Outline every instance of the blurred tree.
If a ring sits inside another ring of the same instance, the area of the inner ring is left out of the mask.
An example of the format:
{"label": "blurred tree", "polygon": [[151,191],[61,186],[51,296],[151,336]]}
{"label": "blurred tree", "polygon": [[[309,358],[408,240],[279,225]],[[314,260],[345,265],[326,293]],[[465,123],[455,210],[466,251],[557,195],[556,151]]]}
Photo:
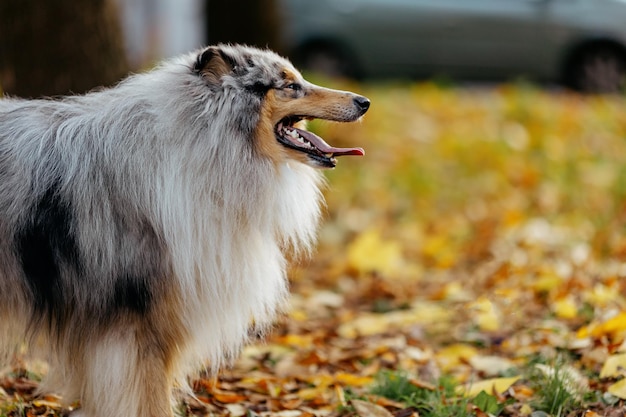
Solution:
{"label": "blurred tree", "polygon": [[0,0],[0,86],[5,93],[25,97],[33,97],[85,92],[95,87],[115,83],[129,71],[124,51],[118,15],[114,4],[107,0],[78,1],[74,0]]}
{"label": "blurred tree", "polygon": [[230,43],[242,43],[254,46],[270,48],[277,51],[281,51],[280,36],[280,21],[277,0],[207,0],[207,39],[213,44],[221,42]]}

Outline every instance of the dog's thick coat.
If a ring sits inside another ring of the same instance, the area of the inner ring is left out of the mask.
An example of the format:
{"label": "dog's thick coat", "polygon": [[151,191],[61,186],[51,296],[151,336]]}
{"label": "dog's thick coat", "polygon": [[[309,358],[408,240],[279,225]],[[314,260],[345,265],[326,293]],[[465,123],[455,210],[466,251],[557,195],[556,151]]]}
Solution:
{"label": "dog's thick coat", "polygon": [[171,417],[171,388],[197,366],[208,363],[213,370],[236,355],[251,332],[259,333],[269,324],[286,296],[285,249],[309,250],[320,214],[320,173],[314,168],[334,166],[336,155],[362,154],[362,150],[333,148],[301,127],[302,118],[320,118],[341,121],[356,121],[370,106],[365,97],[308,84],[288,61],[271,52],[240,46],[218,45],[169,61],[149,73],[133,76],[113,88],[58,100],[0,100],[0,354],[8,360],[25,339],[51,362],[49,377],[42,389],[60,392],[67,401],[81,399],[80,415],[92,417]]}

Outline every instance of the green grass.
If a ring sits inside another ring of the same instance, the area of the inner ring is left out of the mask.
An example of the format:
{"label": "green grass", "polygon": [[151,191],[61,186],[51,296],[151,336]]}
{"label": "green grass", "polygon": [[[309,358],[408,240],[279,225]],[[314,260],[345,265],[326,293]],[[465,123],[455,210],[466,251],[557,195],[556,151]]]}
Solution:
{"label": "green grass", "polygon": [[588,387],[586,390],[582,387],[587,383],[581,383],[579,379],[583,377],[563,358],[558,358],[548,364],[537,364],[529,370],[529,380],[531,387],[535,388],[536,397],[532,404],[533,409],[545,412],[555,417],[567,416],[570,412],[582,406],[584,395],[588,393]]}
{"label": "green grass", "polygon": [[445,377],[440,378],[434,390],[425,388],[418,387],[412,384],[405,373],[397,371],[384,371],[377,376],[376,381],[371,393],[377,395],[406,404],[407,407],[415,407],[418,411],[420,416],[425,417],[440,417],[444,416],[467,417],[474,415],[469,409],[470,400],[456,395],[455,390],[456,384],[451,378]]}
{"label": "green grass", "polygon": [[[411,383],[410,379],[404,371],[383,371],[377,377],[371,393],[399,402],[408,407],[416,407],[421,417],[442,417],[446,416],[467,417],[476,415],[472,408],[477,408],[491,416],[499,416],[507,404],[515,401],[511,399],[504,402],[497,397],[483,391],[473,398],[466,398],[455,394],[456,383],[452,378],[443,376],[432,389],[419,387]],[[543,412],[552,417],[564,417],[583,406],[585,401],[592,392],[588,388],[584,377],[571,365],[572,361],[561,356],[552,360],[539,357],[530,360],[525,373],[525,381],[535,392],[535,397],[530,403],[533,410]]]}

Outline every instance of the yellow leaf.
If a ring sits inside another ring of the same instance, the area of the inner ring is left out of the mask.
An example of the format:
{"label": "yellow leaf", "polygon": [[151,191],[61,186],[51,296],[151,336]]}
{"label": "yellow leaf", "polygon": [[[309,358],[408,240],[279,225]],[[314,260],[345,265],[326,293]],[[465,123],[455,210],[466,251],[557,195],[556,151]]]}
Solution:
{"label": "yellow leaf", "polygon": [[371,385],[373,381],[373,377],[369,377],[361,376],[342,372],[338,372],[335,376],[336,381],[344,385],[354,387],[364,386]]}
{"label": "yellow leaf", "polygon": [[289,312],[289,317],[295,321],[298,322],[305,322],[310,319],[309,318],[308,314],[303,310],[298,309],[294,309]]}
{"label": "yellow leaf", "polygon": [[452,314],[450,309],[446,309],[435,303],[420,302],[413,304],[410,310],[394,311],[383,314],[363,314],[340,325],[336,332],[342,337],[352,339],[358,336],[368,336],[385,333],[408,326],[413,326],[417,323],[428,324],[442,324],[449,320]]}
{"label": "yellow leaf", "polygon": [[306,334],[307,335],[293,334],[287,334],[281,338],[281,343],[288,346],[292,347],[307,348],[313,346],[313,336]]}
{"label": "yellow leaf", "polygon": [[579,339],[585,339],[590,337],[593,326],[589,325],[588,326],[584,326],[580,327],[576,333],[576,337]]}
{"label": "yellow leaf", "polygon": [[519,411],[520,415],[525,416],[531,415],[531,414],[533,411],[529,404],[523,404]]}
{"label": "yellow leaf", "polygon": [[609,319],[600,325],[599,330],[600,334],[608,334],[626,331],[626,312],[623,311],[616,316]]}
{"label": "yellow leaf", "polygon": [[622,399],[626,399],[626,378],[625,378],[608,387],[607,391],[611,394],[617,397]]}
{"label": "yellow leaf", "polygon": [[44,400],[33,400],[32,404],[37,407],[60,408],[61,406],[60,402],[56,402]]}
{"label": "yellow leaf", "polygon": [[568,295],[555,301],[552,307],[553,311],[558,318],[569,319],[576,318],[578,311],[577,304],[573,297]]}
{"label": "yellow leaf", "polygon": [[626,373],[626,353],[620,354],[609,356],[605,362],[600,373],[600,378],[606,378],[624,376]]}
{"label": "yellow leaf", "polygon": [[326,390],[326,388],[332,385],[335,381],[333,376],[326,373],[322,373],[313,376],[309,378],[306,378],[307,382],[321,389]]}
{"label": "yellow leaf", "polygon": [[342,324],[337,331],[340,336],[344,338],[353,339],[359,336],[369,336],[383,333],[389,330],[389,317],[384,314],[373,314],[367,315],[365,314],[347,323]]}
{"label": "yellow leaf", "polygon": [[426,239],[422,247],[422,251],[424,255],[431,258],[435,261],[436,265],[442,268],[447,268],[453,265],[456,258],[456,253],[453,251],[452,242],[444,236],[440,235],[435,235]]}
{"label": "yellow leaf", "polygon": [[298,397],[306,401],[309,400],[313,400],[320,397],[323,397],[323,394],[327,392],[327,387],[323,387],[305,388],[298,391],[297,394]]}
{"label": "yellow leaf", "polygon": [[348,262],[351,267],[361,272],[367,272],[376,271],[385,274],[389,274],[396,270],[401,262],[401,247],[399,243],[394,241],[384,241],[376,230],[368,230],[357,237],[349,246],[347,252]]}
{"label": "yellow leaf", "polygon": [[474,320],[480,329],[484,331],[494,331],[500,328],[500,315],[495,306],[490,300],[485,297],[481,297],[469,306],[473,312]]}
{"label": "yellow leaf", "polygon": [[469,345],[461,344],[454,344],[440,350],[436,355],[437,361],[444,372],[448,371],[462,363],[467,362],[478,353],[477,349]]}
{"label": "yellow leaf", "polygon": [[620,312],[619,314],[603,322],[599,323],[595,322],[580,328],[577,332],[577,337],[580,338],[592,337],[597,339],[603,337],[603,336],[616,337],[626,332],[626,312]]}
{"label": "yellow leaf", "polygon": [[615,288],[600,284],[596,284],[592,289],[587,291],[583,293],[584,300],[590,304],[596,306],[603,307],[614,301],[618,299],[621,293]]}
{"label": "yellow leaf", "polygon": [[512,209],[505,212],[503,217],[503,221],[506,226],[510,227],[518,225],[524,221],[526,217],[524,212],[516,209]]}
{"label": "yellow leaf", "polygon": [[471,292],[459,282],[455,281],[450,283],[445,284],[441,292],[440,298],[446,300],[463,301],[467,301],[473,298]]}
{"label": "yellow leaf", "polygon": [[477,395],[482,391],[484,391],[488,394],[496,393],[501,394],[511,387],[514,383],[520,379],[519,375],[514,377],[500,378],[495,378],[468,384],[464,386],[457,387],[457,393],[469,397],[473,397]]}
{"label": "yellow leaf", "polygon": [[532,287],[536,292],[548,292],[560,286],[563,282],[563,278],[553,273],[549,272],[544,272],[533,282]]}

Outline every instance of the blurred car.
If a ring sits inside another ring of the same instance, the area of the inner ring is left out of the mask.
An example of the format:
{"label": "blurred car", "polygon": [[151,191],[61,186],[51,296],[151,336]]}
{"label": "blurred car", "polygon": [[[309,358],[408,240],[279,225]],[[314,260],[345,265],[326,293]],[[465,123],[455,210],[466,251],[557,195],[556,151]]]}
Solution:
{"label": "blurred car", "polygon": [[281,0],[284,17],[284,43],[290,56],[300,68],[356,78],[387,77],[427,77],[437,75],[463,79],[503,79],[524,76],[537,81],[558,82],[582,91],[601,92],[624,90],[626,67],[626,0],[316,0]]}

